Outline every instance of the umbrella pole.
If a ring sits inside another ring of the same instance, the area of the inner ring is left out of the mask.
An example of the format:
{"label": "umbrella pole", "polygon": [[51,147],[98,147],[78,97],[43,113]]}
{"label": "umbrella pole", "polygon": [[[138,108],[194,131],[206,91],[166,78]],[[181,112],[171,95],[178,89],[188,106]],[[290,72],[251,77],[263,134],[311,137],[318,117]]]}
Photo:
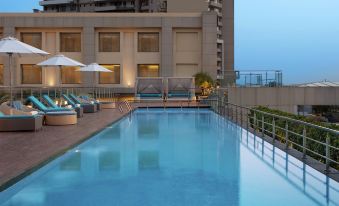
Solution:
{"label": "umbrella pole", "polygon": [[[60,91],[59,96],[59,105],[61,108],[62,104],[62,78],[60,74],[59,77],[60,78],[59,85],[59,93]],[[62,66],[59,65],[59,72],[61,73]]]}
{"label": "umbrella pole", "polygon": [[96,95],[94,95],[95,91],[95,82],[96,84],[95,80],[96,74],[95,76],[96,72],[94,70],[93,75],[93,99],[94,97],[96,100]]}
{"label": "umbrella pole", "polygon": [[10,93],[10,106],[11,108],[13,104],[12,103],[13,99],[12,92],[12,84],[11,69],[11,65],[12,53],[9,53],[9,79]]}

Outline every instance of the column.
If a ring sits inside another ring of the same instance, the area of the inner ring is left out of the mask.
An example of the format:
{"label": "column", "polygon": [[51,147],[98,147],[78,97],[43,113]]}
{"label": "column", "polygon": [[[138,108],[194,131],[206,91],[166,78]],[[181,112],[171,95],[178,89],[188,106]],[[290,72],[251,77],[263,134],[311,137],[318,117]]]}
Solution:
{"label": "column", "polygon": [[170,20],[166,19],[163,19],[161,37],[161,63],[160,67],[161,73],[160,75],[163,77],[170,77],[174,75],[173,55],[173,29]]}
{"label": "column", "polygon": [[[95,35],[95,28],[92,26],[86,26],[84,27],[83,28],[83,33],[82,46],[83,44],[82,51],[82,63],[87,65],[96,62],[96,58]],[[97,83],[98,80],[97,73],[94,79],[93,78],[93,73],[91,72],[83,72],[82,75],[82,85],[88,87],[92,87],[93,83]]]}

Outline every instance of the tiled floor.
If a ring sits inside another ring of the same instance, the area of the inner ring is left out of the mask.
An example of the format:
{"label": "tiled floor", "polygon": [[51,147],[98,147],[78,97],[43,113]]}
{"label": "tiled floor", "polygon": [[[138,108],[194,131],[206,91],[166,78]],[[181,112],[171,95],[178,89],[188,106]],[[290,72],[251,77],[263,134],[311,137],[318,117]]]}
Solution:
{"label": "tiled floor", "polygon": [[[17,181],[24,176],[35,170],[38,167],[45,163],[53,157],[57,156],[90,137],[94,134],[127,114],[127,110],[124,106],[124,113],[122,113],[117,109],[108,109],[92,114],[87,114],[82,118],[78,119],[78,124],[70,126],[44,126],[42,131],[36,132],[16,132],[6,133],[0,132],[0,191]],[[196,107],[197,103],[169,102],[165,104],[166,107]],[[164,106],[163,102],[153,103],[147,102],[149,103],[138,103],[134,104],[134,107],[160,107]],[[204,105],[200,105],[200,107],[204,107]]]}

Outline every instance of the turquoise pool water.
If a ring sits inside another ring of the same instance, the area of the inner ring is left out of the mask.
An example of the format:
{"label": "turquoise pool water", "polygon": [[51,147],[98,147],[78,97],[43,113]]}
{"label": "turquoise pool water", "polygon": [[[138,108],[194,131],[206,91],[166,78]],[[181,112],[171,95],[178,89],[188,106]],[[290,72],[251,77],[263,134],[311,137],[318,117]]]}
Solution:
{"label": "turquoise pool water", "polygon": [[208,110],[178,109],[170,109],[165,111],[161,109],[137,110],[129,117],[123,119],[104,130],[100,133],[19,182],[0,194],[0,205],[11,206],[15,205],[34,206],[46,205],[65,206],[71,205],[92,206],[111,205],[124,206],[163,206],[190,205],[195,206],[268,205],[303,205],[307,206],[318,205],[339,205],[339,184],[278,149],[256,137],[212,112]]}

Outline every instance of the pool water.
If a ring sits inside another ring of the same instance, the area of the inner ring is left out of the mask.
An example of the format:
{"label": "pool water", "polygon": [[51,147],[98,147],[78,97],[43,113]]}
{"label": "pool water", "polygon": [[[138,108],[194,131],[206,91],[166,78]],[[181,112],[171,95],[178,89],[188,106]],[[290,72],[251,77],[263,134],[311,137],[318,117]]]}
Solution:
{"label": "pool water", "polygon": [[339,205],[339,184],[333,180],[318,172],[259,138],[221,117],[209,110],[179,109],[151,109],[149,110],[137,110],[129,116],[110,126],[89,140],[63,155],[6,190],[0,193],[0,205],[11,206],[15,205],[34,206],[47,205],[66,206],[70,205],[93,206],[109,205],[126,206],[164,206],[189,205],[196,206],[269,205],[303,205],[307,206],[318,205]]}

